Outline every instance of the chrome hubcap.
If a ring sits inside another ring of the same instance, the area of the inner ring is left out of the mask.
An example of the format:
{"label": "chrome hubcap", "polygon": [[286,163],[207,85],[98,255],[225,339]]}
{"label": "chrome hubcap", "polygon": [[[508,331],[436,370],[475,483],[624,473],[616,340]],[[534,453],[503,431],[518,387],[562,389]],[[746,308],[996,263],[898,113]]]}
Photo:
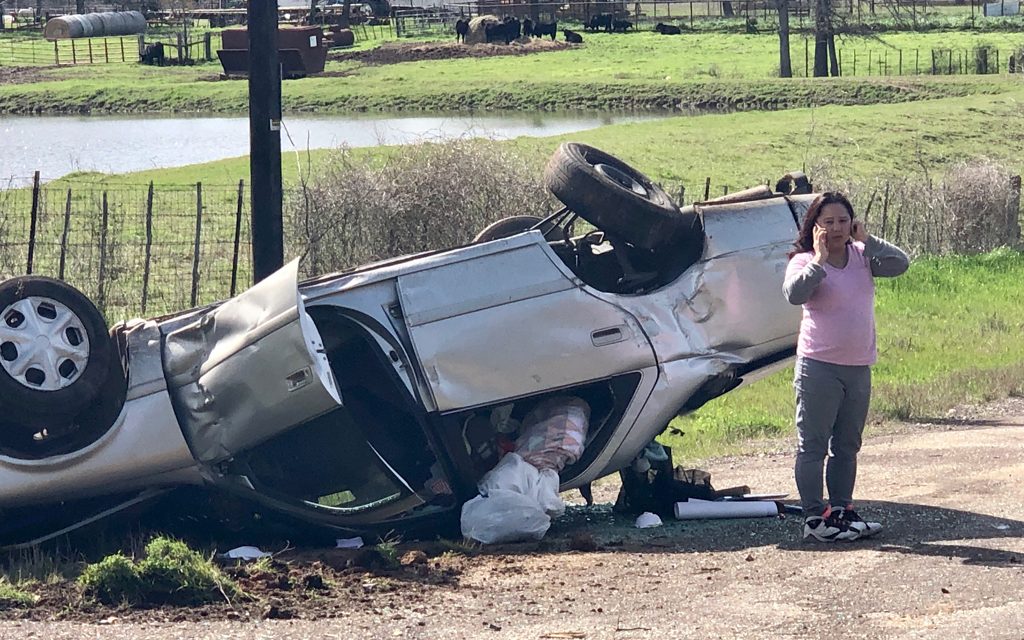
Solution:
{"label": "chrome hubcap", "polygon": [[0,314],[0,365],[8,375],[27,388],[43,391],[56,391],[68,387],[78,379],[88,364],[89,348],[88,335],[80,318],[62,303],[48,297],[28,297],[8,305]]}

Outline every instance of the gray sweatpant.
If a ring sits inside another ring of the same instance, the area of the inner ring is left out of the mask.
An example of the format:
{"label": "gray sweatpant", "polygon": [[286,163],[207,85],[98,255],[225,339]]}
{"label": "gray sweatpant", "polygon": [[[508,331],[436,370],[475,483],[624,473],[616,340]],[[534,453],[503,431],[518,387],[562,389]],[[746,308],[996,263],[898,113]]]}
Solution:
{"label": "gray sweatpant", "polygon": [[830,505],[834,507],[845,506],[852,503],[857,467],[857,459],[869,405],[871,386],[871,370],[869,366],[854,366],[838,365],[801,357],[796,362],[794,382],[796,394],[796,421],[798,444],[795,468],[795,477],[805,517],[822,514],[827,506],[823,498],[822,475],[824,470]]}

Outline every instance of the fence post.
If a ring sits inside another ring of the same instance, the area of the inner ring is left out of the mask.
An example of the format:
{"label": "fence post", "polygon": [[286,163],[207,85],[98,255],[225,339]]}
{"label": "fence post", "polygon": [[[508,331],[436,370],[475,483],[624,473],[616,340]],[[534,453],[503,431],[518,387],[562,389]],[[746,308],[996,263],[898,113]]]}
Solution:
{"label": "fence post", "polygon": [[58,40],[54,40],[54,58],[56,66],[60,66]]}
{"label": "fence post", "polygon": [[710,176],[706,177],[703,201],[708,201],[710,194],[710,186],[711,180]]}
{"label": "fence post", "polygon": [[900,49],[899,52],[898,71],[898,75],[903,76],[902,67],[903,58],[902,53],[902,49]]}
{"label": "fence post", "polygon": [[89,63],[92,64],[94,63],[93,54],[92,42],[92,38],[87,38],[88,49],[89,59]]}
{"label": "fence post", "polygon": [[680,184],[678,194],[678,202],[679,206],[684,206],[686,189],[684,185]]}
{"label": "fence post", "polygon": [[100,310],[105,313],[106,309],[105,288],[106,260],[108,233],[108,226],[109,216],[107,192],[105,190],[102,195],[102,211],[100,241],[100,249],[98,279],[98,284],[97,305]]}
{"label": "fence post", "polygon": [[237,281],[241,226],[243,209],[244,179],[239,179],[234,236],[232,264],[232,270],[229,297],[234,297],[237,290]]}
{"label": "fence post", "polygon": [[191,306],[196,307],[198,298],[199,274],[202,211],[202,182],[196,183],[196,193],[197,197],[196,208],[196,218],[193,259],[192,264]]}
{"label": "fence post", "polygon": [[35,170],[33,181],[32,201],[30,217],[30,221],[29,240],[27,258],[27,265],[26,274],[31,275],[33,271],[33,265],[37,226],[38,213],[40,190],[40,172]]}
{"label": "fence post", "polygon": [[110,62],[109,57],[109,53],[108,40],[105,36],[104,41],[104,47],[105,63],[109,63]]}
{"label": "fence post", "polygon": [[59,279],[63,280],[65,276],[66,258],[68,240],[70,229],[70,221],[72,194],[70,186],[67,191],[64,215],[64,219],[61,240],[61,248],[60,253],[58,275]]}
{"label": "fence post", "polygon": [[77,60],[76,39],[70,39],[71,46],[72,52],[72,64],[77,66]]}
{"label": "fence post", "polygon": [[1022,186],[1021,175],[1011,176],[1010,183],[1010,205],[1007,212],[1007,229],[1010,243],[1018,245],[1021,239],[1020,214],[1020,206]]}
{"label": "fence post", "polygon": [[121,61],[126,63],[126,59],[124,45],[124,38],[123,36],[119,38],[119,39],[121,55]]}
{"label": "fence post", "polygon": [[141,313],[144,315],[146,311],[148,296],[148,288],[151,269],[152,239],[152,224],[154,184],[151,180],[148,187],[145,215],[145,248],[144,263],[143,284],[141,300]]}
{"label": "fence post", "polygon": [[205,56],[206,61],[212,61],[212,33],[208,31],[204,34],[204,38]]}

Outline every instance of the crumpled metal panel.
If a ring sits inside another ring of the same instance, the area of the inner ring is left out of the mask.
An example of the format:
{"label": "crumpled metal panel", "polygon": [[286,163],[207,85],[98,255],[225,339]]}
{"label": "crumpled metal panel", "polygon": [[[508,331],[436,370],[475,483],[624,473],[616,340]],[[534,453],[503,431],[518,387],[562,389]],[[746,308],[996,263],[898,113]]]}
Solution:
{"label": "crumpled metal panel", "polygon": [[700,207],[706,235],[704,256],[674,283],[649,295],[616,298],[637,317],[650,338],[661,363],[685,359],[713,358],[724,363],[739,363],[755,359],[793,346],[799,329],[800,309],[788,303],[781,292],[789,252],[797,230],[796,223],[785,198]]}
{"label": "crumpled metal panel", "polygon": [[468,256],[466,260],[397,278],[403,313],[419,322],[408,322],[412,342],[438,410],[445,411],[489,403],[646,368],[656,364],[651,346],[634,317],[612,302],[597,297],[586,291],[549,248],[539,232],[518,237],[519,247]]}
{"label": "crumpled metal panel", "polygon": [[165,372],[181,425],[197,459],[204,462],[221,460],[338,406],[342,402],[317,329],[307,314],[297,287],[297,259],[244,293],[207,312],[167,335],[164,348]]}

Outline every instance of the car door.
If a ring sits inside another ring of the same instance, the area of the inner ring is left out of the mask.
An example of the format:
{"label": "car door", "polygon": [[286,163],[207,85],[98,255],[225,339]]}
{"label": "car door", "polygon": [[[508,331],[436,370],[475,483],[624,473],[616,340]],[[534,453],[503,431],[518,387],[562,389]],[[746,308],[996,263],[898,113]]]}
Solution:
{"label": "car door", "polygon": [[214,462],[336,408],[342,401],[317,328],[306,310],[297,285],[297,259],[242,294],[218,306],[188,318],[188,322],[167,331],[163,347],[165,377],[178,420],[195,457],[202,462]]}
{"label": "car door", "polygon": [[405,273],[398,278],[399,301],[412,343],[437,409],[443,412],[551,390],[653,366],[656,359],[651,345],[634,317],[617,305],[592,295],[548,247],[539,231],[466,248],[451,254],[451,258],[422,270]]}

